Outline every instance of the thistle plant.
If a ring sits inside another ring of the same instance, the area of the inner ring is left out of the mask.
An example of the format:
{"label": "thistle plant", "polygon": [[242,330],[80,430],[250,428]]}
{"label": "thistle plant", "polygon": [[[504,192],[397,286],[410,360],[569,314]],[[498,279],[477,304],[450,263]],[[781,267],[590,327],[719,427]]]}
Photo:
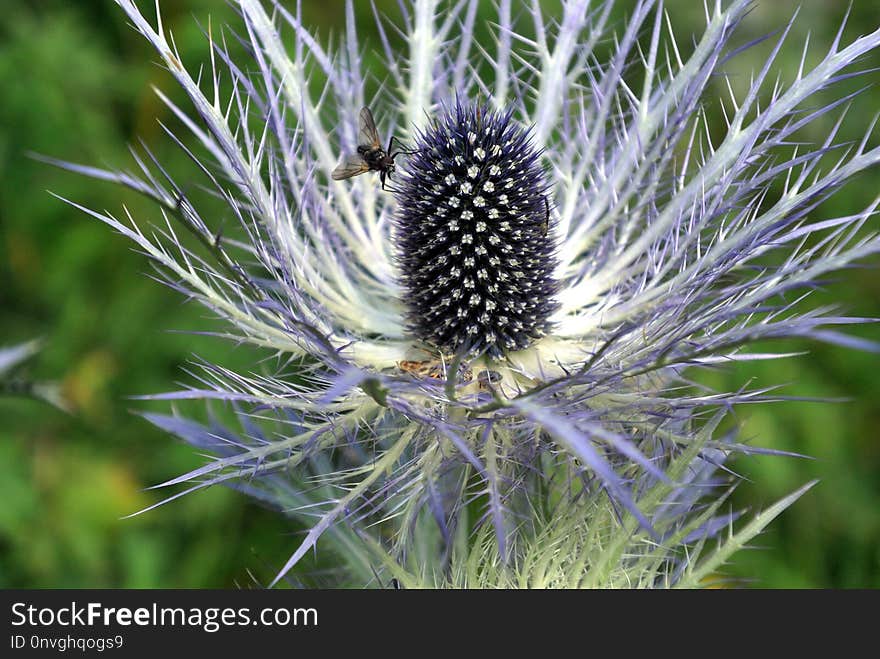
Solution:
{"label": "thistle plant", "polygon": [[[204,423],[178,415],[147,414],[148,419],[214,456],[205,465],[160,485],[179,488],[167,500],[219,483],[238,488],[307,524],[275,583],[314,548],[336,549],[342,585],[364,585],[394,578],[405,586],[695,586],[709,582],[719,568],[804,490],[744,519],[726,503],[736,477],[723,465],[734,453],[773,452],[738,440],[727,417],[738,405],[775,399],[772,390],[713,391],[699,381],[700,370],[739,361],[785,356],[750,348],[758,340],[799,337],[860,348],[874,347],[834,329],[863,320],[809,305],[809,292],[823,276],[880,250],[879,238],[865,229],[879,201],[840,218],[817,215],[817,208],[851,178],[880,160],[868,126],[861,143],[846,143],[837,137],[850,95],[819,101],[819,94],[862,72],[854,64],[880,44],[880,29],[845,43],[841,34],[811,67],[807,48],[793,80],[779,80],[773,66],[792,25],[776,33],[767,62],[742,85],[725,76],[744,49],[735,36],[751,0],[707,3],[705,29],[688,51],[679,45],[660,1],[633,1],[624,24],[614,22],[611,1],[565,0],[558,22],[543,15],[540,5],[499,1],[489,44],[473,40],[477,0],[404,2],[399,26],[377,16],[383,69],[365,71],[352,1],[347,1],[343,44],[334,50],[322,44],[284,3],[236,0],[241,24],[206,31],[213,53],[205,70],[184,61],[162,23],[160,6],[149,19],[132,0],[116,1],[189,97],[189,109],[158,93],[189,134],[167,131],[238,228],[223,230],[145,148],[134,151],[137,173],[57,162],[66,168],[133,189],[155,200],[161,211],[154,222],[80,208],[130,239],[150,259],[162,281],[213,312],[225,326],[216,334],[270,357],[245,374],[214,363],[197,362],[188,387],[153,399],[225,401],[235,418]],[[382,137],[396,136],[404,145],[384,190],[374,173],[335,181],[336,163],[359,152],[358,115],[372,108]],[[711,133],[704,109],[715,80],[726,81],[724,134]],[[820,144],[804,142],[804,129],[831,112],[842,117]],[[407,43],[402,52],[393,48],[392,26]],[[374,78],[382,83],[374,96],[364,91]],[[244,44],[245,62],[228,44]]]}

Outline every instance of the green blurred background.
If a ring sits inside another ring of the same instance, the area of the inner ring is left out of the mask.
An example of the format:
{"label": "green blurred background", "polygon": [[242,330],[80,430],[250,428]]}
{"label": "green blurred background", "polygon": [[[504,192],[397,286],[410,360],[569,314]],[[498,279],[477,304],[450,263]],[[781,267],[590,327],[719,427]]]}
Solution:
{"label": "green blurred background", "polygon": [[[199,457],[131,412],[159,408],[127,397],[171,389],[186,378],[181,369],[194,354],[234,368],[249,369],[258,355],[214,340],[170,331],[204,329],[204,312],[148,278],[146,261],[122,237],[49,196],[47,189],[94,208],[118,212],[124,202],[138,218],[157,217],[152,205],[118,188],[59,171],[26,158],[28,150],[101,166],[130,166],[127,147],[142,138],[174,172],[192,171],[160,130],[155,118],[173,122],[150,88],[154,84],[182,102],[181,96],[150,50],[109,0],[5,0],[0,28],[0,347],[42,335],[46,347],[28,368],[30,377],[60,379],[76,410],[69,416],[36,401],[0,398],[0,587],[220,587],[265,582],[292,551],[297,531],[290,522],[231,491],[215,487],[130,520],[120,518],[160,499],[159,493],[143,489],[201,464]],[[785,394],[851,399],[841,404],[784,403],[740,409],[743,433],[763,445],[810,454],[816,460],[760,457],[739,460],[734,467],[749,479],[736,491],[735,504],[759,509],[815,477],[822,482],[772,525],[756,547],[740,553],[728,573],[759,587],[880,587],[880,356],[794,342],[790,348],[811,351],[804,357],[738,368],[707,377],[719,386],[792,382]],[[189,67],[208,60],[208,50],[198,22],[236,23],[232,10],[223,2],[207,0],[161,0],[164,16]],[[813,59],[831,42],[848,2],[805,0],[790,42],[778,64],[790,81],[805,33],[812,32]],[[880,316],[880,258],[847,271],[817,294],[814,304],[837,300],[853,315]],[[822,213],[848,214],[867,205],[880,189],[880,170],[865,175],[820,209]],[[741,40],[782,26],[795,8],[795,2],[763,0],[746,20]],[[342,2],[302,0],[305,23],[338,40],[342,27]],[[669,0],[666,4],[684,47],[703,24],[702,2]],[[875,85],[858,100],[843,135],[856,139],[880,104],[880,87]],[[880,26],[880,11],[873,0],[855,0],[849,37]],[[374,27],[368,2],[357,0],[362,35],[369,43]],[[767,49],[738,59],[737,71],[747,74]],[[877,326],[858,329],[859,335],[880,340]],[[396,1],[376,3],[392,17],[397,16]],[[811,130],[818,141],[832,118]],[[863,66],[880,66],[880,57],[872,56]],[[549,13],[558,12],[557,2],[545,2]],[[631,3],[621,0],[618,15],[623,15]],[[377,72],[382,65],[368,53]],[[480,9],[491,16],[491,2]]]}

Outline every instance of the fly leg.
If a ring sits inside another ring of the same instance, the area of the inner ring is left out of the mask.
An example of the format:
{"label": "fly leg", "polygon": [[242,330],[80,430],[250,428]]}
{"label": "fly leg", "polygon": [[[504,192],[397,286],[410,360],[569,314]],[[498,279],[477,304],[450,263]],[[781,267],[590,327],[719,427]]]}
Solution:
{"label": "fly leg", "polygon": [[[411,155],[415,154],[417,152],[416,150],[403,148],[404,146],[402,142],[395,136],[391,136],[389,143],[388,152],[393,160],[398,154]],[[392,152],[393,144],[396,139],[400,147],[397,151]]]}

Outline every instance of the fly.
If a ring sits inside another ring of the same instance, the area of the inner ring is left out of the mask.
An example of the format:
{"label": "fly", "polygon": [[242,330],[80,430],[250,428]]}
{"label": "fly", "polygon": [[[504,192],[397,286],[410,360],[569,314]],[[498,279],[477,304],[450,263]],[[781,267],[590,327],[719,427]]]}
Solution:
{"label": "fly", "polygon": [[355,154],[344,155],[331,175],[334,180],[344,180],[371,171],[378,171],[383,190],[385,190],[385,182],[395,170],[394,158],[401,153],[407,154],[412,153],[404,149],[392,150],[396,137],[391,136],[387,149],[382,148],[379,136],[372,113],[366,106],[360,110],[359,119],[358,146]]}

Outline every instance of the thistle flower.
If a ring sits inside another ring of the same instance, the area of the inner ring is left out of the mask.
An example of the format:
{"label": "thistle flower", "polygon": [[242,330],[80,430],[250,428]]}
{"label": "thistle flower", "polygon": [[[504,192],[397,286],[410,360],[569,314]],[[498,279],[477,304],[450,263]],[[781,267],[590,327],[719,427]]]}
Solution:
{"label": "thistle flower", "polygon": [[500,116],[488,106],[455,106],[419,137],[399,193],[396,243],[399,252],[400,274],[410,315],[410,330],[415,337],[453,352],[464,349],[473,354],[487,354],[500,359],[508,352],[525,349],[549,330],[549,318],[556,309],[555,257],[549,224],[550,211],[544,174],[537,153],[524,131],[513,122],[510,111]]}
{"label": "thistle flower", "polygon": [[[277,369],[237,374],[217,364],[199,363],[196,386],[157,398],[222,400],[234,405],[241,427],[206,426],[175,416],[149,415],[152,421],[218,456],[206,465],[161,485],[188,485],[179,495],[218,483],[236,486],[308,522],[310,530],[279,574],[281,578],[328,530],[356,556],[358,575],[378,565],[410,584],[647,585],[695,584],[795,498],[788,498],[707,553],[705,543],[737,518],[721,509],[727,485],[719,470],[731,452],[761,452],[719,429],[726,413],[739,404],[770,399],[769,390],[712,392],[689,378],[694,368],[783,355],[748,352],[748,345],[764,338],[803,337],[862,348],[874,347],[831,328],[862,321],[801,304],[819,277],[880,249],[877,236],[860,232],[880,201],[845,217],[815,217],[815,208],[851,178],[880,160],[877,147],[838,142],[839,121],[821,145],[799,144],[800,131],[849,100],[847,96],[816,106],[818,93],[859,72],[850,67],[880,43],[880,29],[844,45],[841,34],[814,68],[803,63],[791,83],[773,82],[773,63],[790,30],[783,30],[765,64],[739,93],[730,82],[724,135],[712,136],[703,109],[709,85],[742,52],[731,40],[751,0],[706,5],[706,29],[687,55],[666,26],[662,2],[638,0],[618,34],[612,32],[612,3],[566,0],[558,23],[545,18],[536,2],[526,10],[533,27],[519,26],[509,0],[499,1],[494,45],[473,43],[477,1],[413,0],[402,5],[408,54],[395,53],[377,16],[388,81],[368,102],[352,2],[347,2],[344,46],[328,51],[283,4],[240,0],[238,34],[252,60],[243,63],[208,29],[213,51],[208,76],[184,64],[158,14],[151,23],[131,0],[116,0],[189,96],[194,116],[159,94],[191,134],[194,145],[167,132],[195,161],[207,184],[240,224],[240,236],[222,236],[154,158],[135,154],[139,175],[60,163],[67,168],[134,188],[162,205],[164,223],[147,233],[133,220],[84,209],[135,242],[167,283],[214,312],[230,327],[222,336],[280,356]],[[410,145],[387,192],[369,175],[337,182],[330,176],[339,155],[357,153],[357,114],[365,105],[375,109],[381,129]],[[555,561],[556,579],[530,578],[538,555],[560,548],[573,559]],[[200,249],[178,236],[180,224],[197,238]],[[615,34],[607,62],[596,48]]]}

